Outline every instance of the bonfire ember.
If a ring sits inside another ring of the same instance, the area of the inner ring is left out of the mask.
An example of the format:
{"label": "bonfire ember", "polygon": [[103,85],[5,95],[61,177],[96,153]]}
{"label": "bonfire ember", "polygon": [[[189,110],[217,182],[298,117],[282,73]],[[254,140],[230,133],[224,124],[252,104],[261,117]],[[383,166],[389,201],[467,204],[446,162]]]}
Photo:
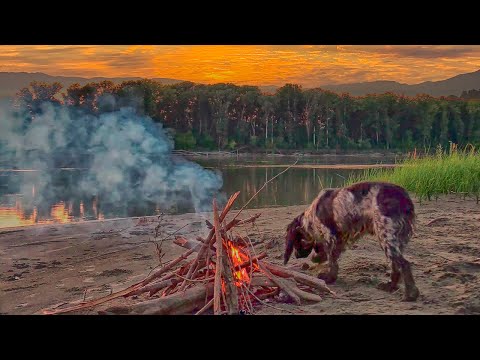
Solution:
{"label": "bonfire ember", "polygon": [[[70,312],[94,307],[120,297],[137,299],[147,294],[150,298],[161,291],[161,296],[126,306],[114,306],[98,313],[105,314],[202,314],[213,308],[214,314],[225,314],[254,313],[254,305],[276,295],[283,291],[291,301],[298,305],[305,301],[317,302],[322,300],[320,293],[334,294],[326,285],[324,281],[297,271],[270,263],[264,260],[268,256],[265,252],[257,254],[249,240],[232,233],[233,228],[254,222],[262,214],[257,214],[245,220],[236,219],[240,212],[230,221],[226,222],[226,217],[239,194],[238,191],[230,198],[222,212],[218,214],[216,200],[213,201],[213,224],[207,221],[210,232],[206,238],[188,239],[178,236],[173,243],[188,250],[179,257],[153,272],[142,281],[124,290],[99,299],[81,303],[66,309],[45,310],[43,314],[54,314]],[[190,256],[196,254],[193,259],[189,260]]]}

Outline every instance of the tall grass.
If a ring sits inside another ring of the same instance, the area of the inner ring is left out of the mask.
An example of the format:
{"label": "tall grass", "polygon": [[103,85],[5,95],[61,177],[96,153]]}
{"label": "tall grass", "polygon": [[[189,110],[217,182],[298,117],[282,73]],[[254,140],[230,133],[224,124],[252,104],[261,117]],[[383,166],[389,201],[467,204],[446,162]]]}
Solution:
{"label": "tall grass", "polygon": [[456,144],[450,143],[449,150],[444,150],[441,146],[437,146],[435,154],[418,157],[416,151],[408,156],[405,160],[398,162],[396,167],[392,169],[369,169],[359,176],[352,176],[347,180],[348,184],[360,181],[387,181],[402,186],[408,191],[412,192],[421,200],[435,198],[442,194],[456,194],[464,196],[475,197],[478,204],[480,199],[480,153],[471,145],[459,150]]}

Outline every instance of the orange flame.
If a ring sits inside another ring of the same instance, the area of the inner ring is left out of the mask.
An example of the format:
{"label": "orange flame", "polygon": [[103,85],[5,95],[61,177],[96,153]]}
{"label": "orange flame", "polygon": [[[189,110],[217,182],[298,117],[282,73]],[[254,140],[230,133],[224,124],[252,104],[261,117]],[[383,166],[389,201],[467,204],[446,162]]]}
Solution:
{"label": "orange flame", "polygon": [[[227,244],[230,252],[230,256],[235,267],[240,265],[249,260],[248,256],[243,253],[239,248],[235,247],[232,242],[229,241]],[[234,283],[237,287],[241,287],[242,283],[249,283],[250,279],[249,275],[246,269],[244,268],[234,272]]]}

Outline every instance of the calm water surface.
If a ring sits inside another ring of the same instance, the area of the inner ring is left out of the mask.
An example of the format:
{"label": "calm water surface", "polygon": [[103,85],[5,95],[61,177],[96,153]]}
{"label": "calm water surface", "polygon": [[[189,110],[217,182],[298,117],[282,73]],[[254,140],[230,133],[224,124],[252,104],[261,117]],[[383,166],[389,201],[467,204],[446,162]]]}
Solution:
{"label": "calm water surface", "polygon": [[[79,192],[77,185],[86,170],[69,168],[67,169],[52,169],[50,173],[53,180],[53,186],[47,189],[39,185],[43,175],[36,171],[13,171],[0,168],[0,228],[49,223],[63,223],[124,217],[155,215],[161,212],[176,213],[185,213],[193,210],[189,204],[178,204],[173,208],[163,209],[162,205],[139,199],[135,202],[109,203],[107,195],[92,197]],[[269,184],[250,204],[249,208],[309,204],[322,186],[342,186],[345,180],[352,174],[359,174],[364,170],[346,169],[292,168]],[[205,158],[194,160],[203,166],[220,171],[223,177],[223,193],[228,196],[236,191],[241,192],[236,204],[236,208],[241,207],[267,181],[282,171],[296,160],[292,157],[251,156],[246,158],[209,159]],[[393,163],[395,158],[378,156],[374,157],[356,156],[317,156],[299,158],[298,165],[368,164]],[[44,189],[39,193],[40,188]]]}

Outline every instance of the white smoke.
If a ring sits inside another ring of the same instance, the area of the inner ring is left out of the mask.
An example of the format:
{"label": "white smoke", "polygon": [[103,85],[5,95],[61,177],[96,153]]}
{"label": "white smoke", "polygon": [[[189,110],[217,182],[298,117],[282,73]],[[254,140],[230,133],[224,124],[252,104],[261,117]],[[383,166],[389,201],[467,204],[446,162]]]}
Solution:
{"label": "white smoke", "polygon": [[[5,164],[19,168],[37,169],[40,178],[37,193],[45,197],[57,190],[51,176],[52,169],[67,164],[87,164],[87,169],[78,185],[79,191],[87,196],[99,196],[110,203],[119,204],[137,200],[146,200],[160,204],[162,211],[177,206],[188,206],[197,213],[211,209],[211,198],[218,194],[222,186],[222,178],[220,173],[208,170],[195,163],[171,156],[175,144],[161,124],[155,122],[147,116],[139,116],[130,108],[122,108],[118,111],[97,115],[87,114],[75,108],[47,103],[41,106],[42,112],[31,120],[26,109],[16,109],[4,104],[0,105],[0,165]],[[31,184],[24,184],[27,189]]]}

